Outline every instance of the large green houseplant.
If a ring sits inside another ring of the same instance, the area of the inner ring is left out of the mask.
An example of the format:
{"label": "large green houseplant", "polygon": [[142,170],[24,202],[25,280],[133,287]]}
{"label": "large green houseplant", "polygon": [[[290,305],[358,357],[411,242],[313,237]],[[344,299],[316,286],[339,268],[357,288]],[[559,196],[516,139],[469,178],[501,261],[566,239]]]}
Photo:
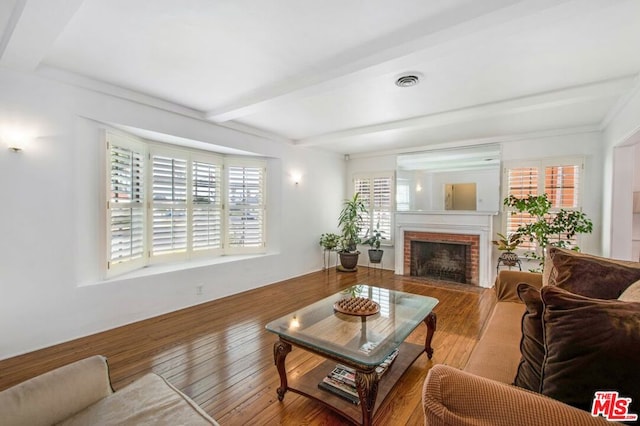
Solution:
{"label": "large green houseplant", "polygon": [[341,231],[341,237],[339,254],[342,270],[355,272],[359,254],[357,250],[357,245],[360,241],[359,235],[363,225],[363,216],[367,211],[365,204],[360,197],[360,193],[355,193],[353,197],[344,201],[343,206],[338,219],[338,225]]}
{"label": "large green houseplant", "polygon": [[536,196],[530,195],[525,198],[518,198],[512,195],[504,199],[504,205],[514,209],[511,214],[527,213],[534,219],[518,227],[516,231],[523,240],[535,243],[536,250],[525,253],[526,257],[539,261],[539,267],[531,270],[537,273],[543,270],[546,254],[546,246],[551,245],[579,250],[572,242],[576,234],[591,233],[593,229],[593,222],[581,211],[561,209],[555,212],[551,212],[552,205],[546,194]]}

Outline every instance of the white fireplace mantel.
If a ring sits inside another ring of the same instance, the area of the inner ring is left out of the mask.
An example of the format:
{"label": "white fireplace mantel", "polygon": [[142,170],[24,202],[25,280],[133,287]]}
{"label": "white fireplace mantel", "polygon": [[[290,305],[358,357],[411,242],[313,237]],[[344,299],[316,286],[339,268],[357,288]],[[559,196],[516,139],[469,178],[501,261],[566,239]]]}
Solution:
{"label": "white fireplace mantel", "polygon": [[491,273],[492,269],[491,256],[492,251],[491,240],[493,233],[493,221],[498,212],[480,212],[445,211],[441,212],[397,212],[395,218],[396,235],[395,252],[395,274],[404,275],[404,252],[405,246],[404,231],[478,235],[480,240],[479,255],[479,286],[490,288],[492,284]]}

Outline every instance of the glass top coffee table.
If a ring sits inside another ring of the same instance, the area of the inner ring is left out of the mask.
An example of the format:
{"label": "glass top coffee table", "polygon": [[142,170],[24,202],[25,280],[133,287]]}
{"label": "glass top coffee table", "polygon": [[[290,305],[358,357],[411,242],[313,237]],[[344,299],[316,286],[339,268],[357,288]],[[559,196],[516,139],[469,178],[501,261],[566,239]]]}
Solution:
{"label": "glass top coffee table", "polygon": [[[365,285],[357,285],[343,292],[335,294],[268,323],[266,328],[280,337],[274,345],[274,358],[281,382],[277,392],[280,402],[288,390],[315,399],[355,423],[370,425],[374,416],[377,396],[383,400],[407,368],[425,351],[430,359],[433,353],[431,343],[436,326],[436,317],[432,310],[438,303],[437,299],[429,297]],[[356,401],[345,399],[318,386],[338,364],[354,371],[353,377],[357,391]],[[285,360],[293,345],[327,358],[325,362],[308,372],[296,369],[290,372],[288,378]],[[368,299],[376,304],[379,310],[374,313],[370,310],[359,313],[342,313],[336,303],[349,298]],[[424,346],[404,341],[421,322],[426,324],[427,332]],[[390,355],[396,354],[397,349],[397,355],[388,368],[382,374],[379,367],[383,362],[387,363]]]}

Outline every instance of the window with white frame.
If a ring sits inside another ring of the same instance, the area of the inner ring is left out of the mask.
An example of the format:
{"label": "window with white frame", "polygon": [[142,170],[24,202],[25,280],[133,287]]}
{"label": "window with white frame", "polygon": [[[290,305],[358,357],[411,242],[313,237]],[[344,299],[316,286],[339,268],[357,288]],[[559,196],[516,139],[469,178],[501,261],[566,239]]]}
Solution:
{"label": "window with white frame", "polygon": [[[578,210],[582,209],[581,200],[581,184],[584,167],[584,159],[580,157],[558,158],[520,162],[505,162],[504,186],[506,192],[505,197],[512,195],[521,199],[530,196],[546,194],[551,204],[550,214],[552,215],[561,209],[568,210]],[[519,226],[533,222],[534,218],[525,212],[516,212],[513,208],[505,206],[505,230],[508,235],[515,233]],[[518,248],[528,250],[536,250],[535,243],[524,241]]]}
{"label": "window with white frame", "polygon": [[107,174],[108,186],[107,209],[108,274],[134,269],[148,264],[233,253],[259,253],[265,251],[265,188],[266,164],[263,160],[222,156],[208,152],[144,142],[116,134],[107,133]]}
{"label": "window with white frame", "polygon": [[364,225],[360,235],[361,238],[369,237],[374,230],[380,231],[383,244],[392,244],[393,238],[393,203],[394,197],[393,190],[394,186],[392,173],[384,173],[382,174],[376,174],[358,175],[354,176],[354,192],[359,193],[362,200],[365,205],[367,212],[363,215]]}

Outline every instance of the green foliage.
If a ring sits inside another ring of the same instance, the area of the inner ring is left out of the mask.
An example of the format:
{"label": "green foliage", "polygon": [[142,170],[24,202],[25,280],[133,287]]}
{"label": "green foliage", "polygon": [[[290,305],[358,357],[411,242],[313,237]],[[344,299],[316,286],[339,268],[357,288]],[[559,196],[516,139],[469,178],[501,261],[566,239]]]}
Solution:
{"label": "green foliage", "polygon": [[497,250],[504,251],[510,252],[516,249],[522,241],[520,233],[516,233],[506,236],[500,233],[496,234],[501,238],[498,240],[493,240],[492,243],[497,246]]}
{"label": "green foliage", "polygon": [[367,212],[366,206],[360,198],[360,194],[356,193],[351,199],[346,199],[343,204],[343,208],[339,215],[338,224],[342,231],[341,238],[341,251],[354,251],[356,246],[360,241],[359,234],[362,228],[363,222],[362,214]]}
{"label": "green foliage", "polygon": [[534,218],[533,222],[522,225],[516,231],[525,240],[535,243],[539,250],[538,252],[529,252],[525,254],[528,258],[539,260],[539,268],[532,271],[539,272],[543,268],[546,254],[545,247],[552,245],[579,250],[578,246],[572,246],[571,240],[576,234],[591,233],[593,229],[593,223],[584,212],[561,209],[556,212],[550,212],[552,206],[546,194],[536,196],[529,195],[525,198],[520,199],[512,195],[504,199],[504,206],[515,208],[517,212],[526,212]]}
{"label": "green foliage", "polygon": [[363,241],[362,244],[364,244],[369,245],[372,249],[376,249],[377,250],[380,248],[382,236],[381,235],[381,231],[373,230],[371,236]]}
{"label": "green foliage", "polygon": [[319,243],[325,250],[334,250],[339,244],[340,240],[340,236],[334,233],[323,233],[320,238]]}

